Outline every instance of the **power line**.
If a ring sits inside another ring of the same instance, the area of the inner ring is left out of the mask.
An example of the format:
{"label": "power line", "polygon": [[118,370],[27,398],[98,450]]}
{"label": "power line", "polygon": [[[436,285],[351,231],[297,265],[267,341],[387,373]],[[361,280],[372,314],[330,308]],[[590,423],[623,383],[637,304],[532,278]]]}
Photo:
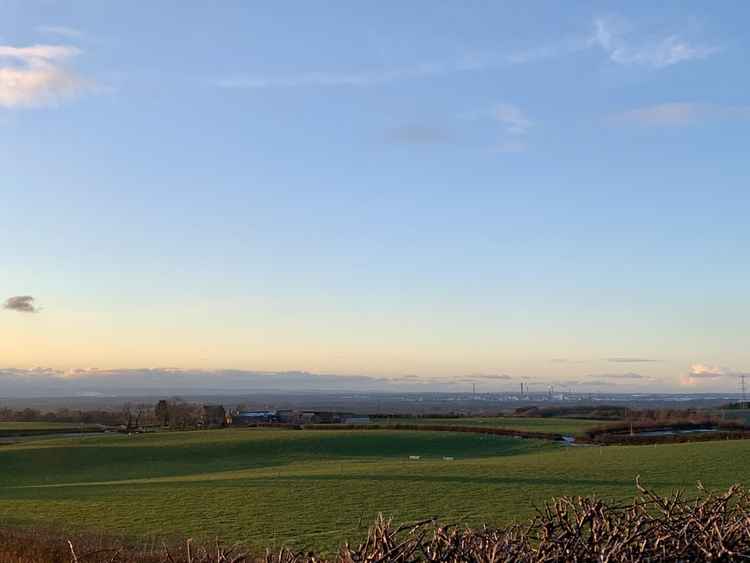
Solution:
{"label": "power line", "polygon": [[742,402],[746,404],[746,382],[745,380],[746,376],[745,374],[741,374],[737,377],[739,377],[741,389],[742,398]]}

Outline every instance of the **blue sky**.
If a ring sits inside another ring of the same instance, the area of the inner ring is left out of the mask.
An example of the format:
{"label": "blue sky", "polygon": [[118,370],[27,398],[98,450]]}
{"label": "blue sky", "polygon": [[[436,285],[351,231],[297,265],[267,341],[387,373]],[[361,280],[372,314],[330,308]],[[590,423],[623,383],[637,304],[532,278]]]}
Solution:
{"label": "blue sky", "polygon": [[0,364],[16,369],[136,368],[162,366],[205,369],[288,370],[395,377],[407,374],[450,379],[468,374],[509,374],[513,379],[575,381],[580,388],[737,389],[735,375],[750,366],[745,336],[748,316],[747,137],[750,120],[747,20],[750,10],[744,2],[518,3],[486,2],[272,2],[152,2],[145,4],[0,0],[0,224],[2,228],[0,297],[34,296],[37,314],[6,308],[0,315]]}

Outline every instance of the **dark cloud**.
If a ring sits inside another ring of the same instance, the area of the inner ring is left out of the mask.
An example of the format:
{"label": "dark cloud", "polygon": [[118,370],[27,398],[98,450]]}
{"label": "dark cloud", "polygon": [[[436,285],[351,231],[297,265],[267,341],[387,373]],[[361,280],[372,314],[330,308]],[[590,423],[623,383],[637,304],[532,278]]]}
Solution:
{"label": "dark cloud", "polygon": [[0,369],[0,388],[4,397],[42,397],[85,396],[93,393],[111,396],[132,396],[152,393],[162,395],[218,394],[260,391],[309,392],[321,391],[328,392],[455,392],[457,386],[467,383],[459,378],[443,378],[439,377],[407,375],[396,377],[385,377],[343,374],[319,374],[301,371],[283,372],[265,372],[241,370],[209,370],[166,368],[124,369],[82,369],[60,370],[45,368],[23,369],[12,368]]}
{"label": "dark cloud", "polygon": [[593,379],[591,380],[585,380],[581,381],[577,380],[570,380],[562,381],[561,384],[566,387],[587,386],[606,386],[615,385],[614,383],[602,380]]}
{"label": "dark cloud", "polygon": [[386,382],[391,385],[407,384],[412,385],[418,385],[423,387],[428,385],[447,386],[457,385],[460,380],[450,379],[436,377],[413,375],[415,374],[407,374],[407,375],[385,378],[371,378],[367,376],[359,376],[367,379],[371,379]]}
{"label": "dark cloud", "polygon": [[33,296],[25,295],[14,296],[7,299],[4,303],[3,308],[8,310],[25,313],[35,313],[39,311],[39,309],[35,304],[35,300]]}
{"label": "dark cloud", "polygon": [[649,126],[678,127],[711,121],[725,120],[738,122],[750,119],[750,106],[727,106],[689,102],[674,102],[640,107],[611,116],[612,123],[632,123]]}
{"label": "dark cloud", "polygon": [[597,374],[587,375],[586,378],[601,379],[609,379],[632,380],[647,380],[651,378],[637,373],[630,372],[628,373],[621,373],[601,374]]}
{"label": "dark cloud", "polygon": [[513,379],[510,375],[504,374],[471,374],[459,378],[460,381],[468,383],[488,383],[495,382],[508,381]]}
{"label": "dark cloud", "polygon": [[614,357],[605,359],[609,362],[614,363],[642,363],[659,362],[662,360],[655,359],[636,357]]}
{"label": "dark cloud", "polygon": [[585,382],[585,385],[590,386],[611,386],[616,385],[615,383],[601,380],[591,380]]}
{"label": "dark cloud", "polygon": [[505,374],[472,374],[465,377],[473,379],[494,380],[510,380],[513,378],[509,375]]}
{"label": "dark cloud", "polygon": [[447,143],[453,140],[452,135],[445,130],[437,127],[420,125],[405,125],[388,130],[385,134],[385,139],[388,143],[395,144],[422,145],[440,144]]}

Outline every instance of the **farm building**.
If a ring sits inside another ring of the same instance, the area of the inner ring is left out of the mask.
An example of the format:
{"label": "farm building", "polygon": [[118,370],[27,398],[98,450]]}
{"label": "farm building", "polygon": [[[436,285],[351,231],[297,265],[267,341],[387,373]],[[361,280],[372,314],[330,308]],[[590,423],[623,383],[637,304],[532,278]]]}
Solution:
{"label": "farm building", "polygon": [[277,411],[242,411],[232,415],[232,425],[245,426],[261,423],[278,422]]}
{"label": "farm building", "polygon": [[306,424],[366,424],[370,422],[369,416],[329,411],[303,411],[286,409],[275,411],[268,410],[252,411],[242,411],[232,414],[232,424],[242,426],[253,425],[263,423]]}
{"label": "farm building", "polygon": [[301,412],[299,411],[289,409],[277,410],[276,413],[279,422],[291,424],[297,424],[301,422]]}

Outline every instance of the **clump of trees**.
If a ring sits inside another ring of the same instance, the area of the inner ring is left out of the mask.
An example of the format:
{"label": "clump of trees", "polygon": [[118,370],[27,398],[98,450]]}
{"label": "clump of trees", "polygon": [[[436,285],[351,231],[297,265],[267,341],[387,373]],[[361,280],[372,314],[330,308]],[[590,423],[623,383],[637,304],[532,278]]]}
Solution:
{"label": "clump of trees", "polygon": [[187,402],[179,398],[175,398],[168,400],[159,400],[153,410],[154,416],[161,426],[177,429],[186,429],[198,427],[202,421],[203,410],[201,406],[197,404]]}
{"label": "clump of trees", "polygon": [[203,419],[203,409],[200,405],[188,402],[178,398],[174,398],[167,400],[159,400],[155,405],[126,403],[123,407],[122,416],[127,430],[137,430],[142,428],[159,426],[167,428],[185,430],[201,427]]}

